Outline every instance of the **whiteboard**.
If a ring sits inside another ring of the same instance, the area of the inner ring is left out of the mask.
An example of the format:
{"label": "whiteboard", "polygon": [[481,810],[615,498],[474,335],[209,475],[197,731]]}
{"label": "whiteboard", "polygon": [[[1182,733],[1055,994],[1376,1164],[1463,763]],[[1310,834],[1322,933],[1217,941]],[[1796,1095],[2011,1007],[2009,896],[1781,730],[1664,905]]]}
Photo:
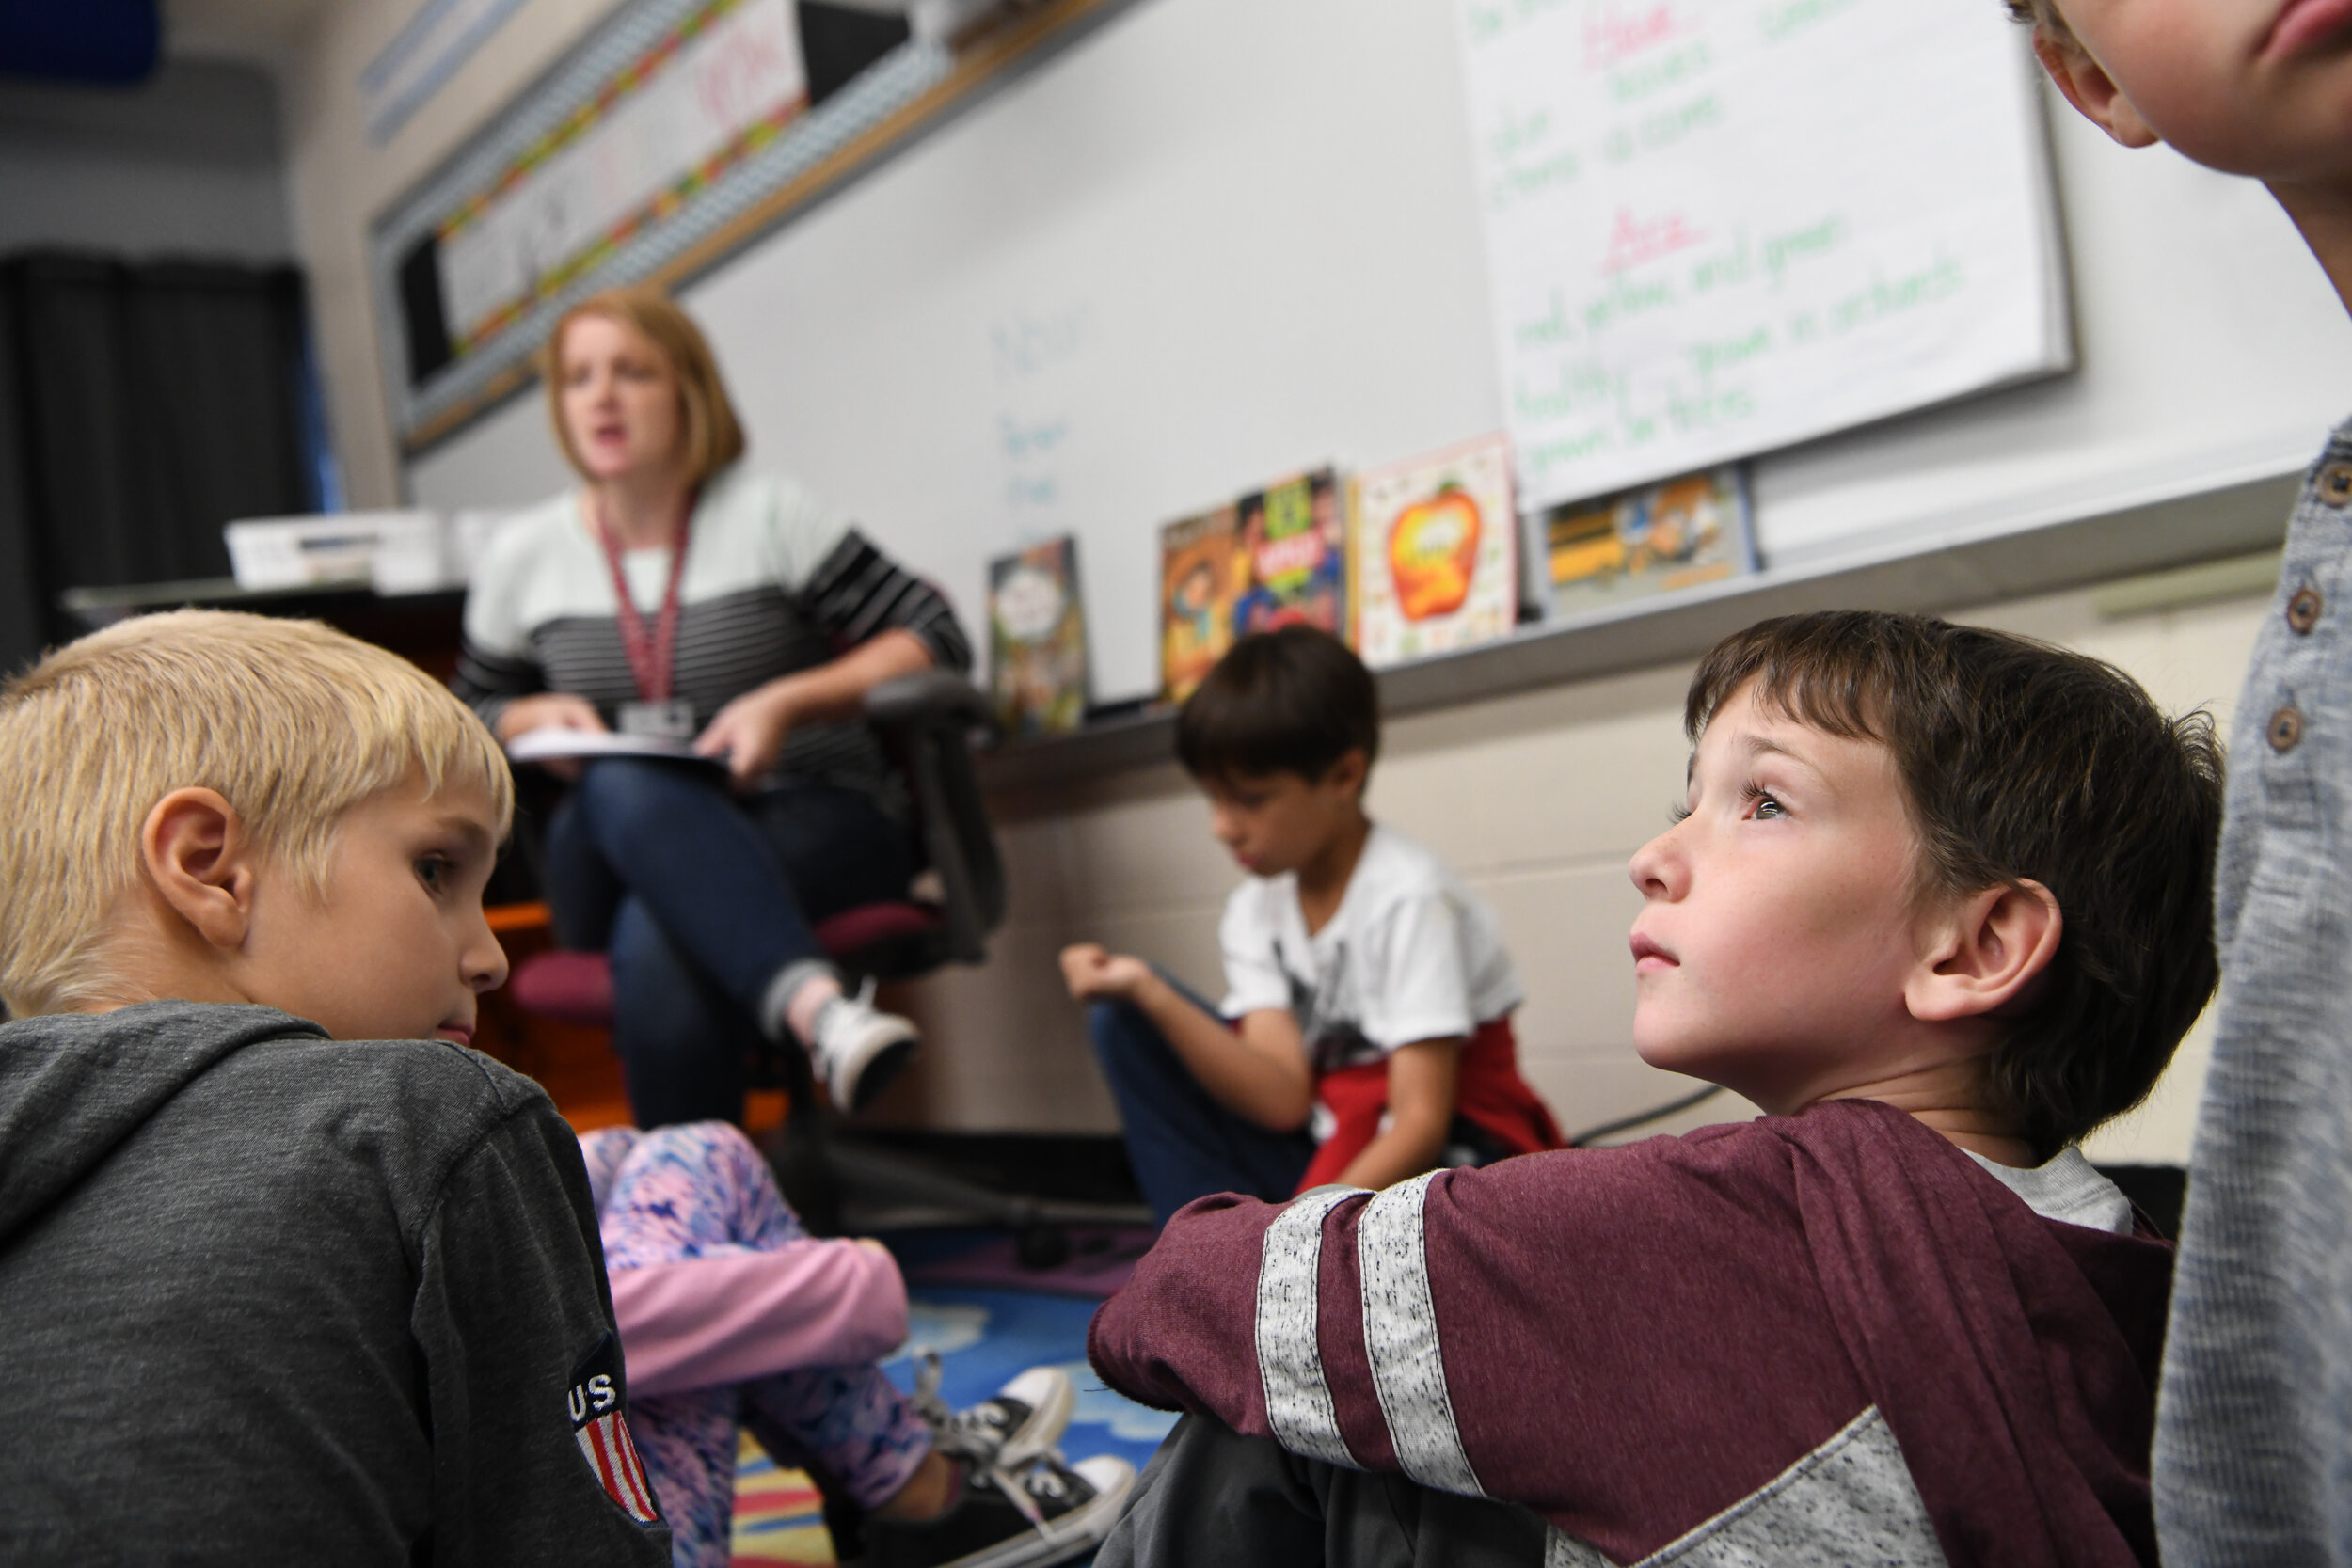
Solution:
{"label": "whiteboard", "polygon": [[[1628,8],[1613,0],[1459,0],[1461,49],[1469,88],[1473,169],[1487,238],[1496,355],[1522,503],[1532,508],[1587,499],[2069,367],[2072,357],[2035,67],[2026,35],[1997,6],[1899,0],[1737,0]],[[1896,60],[1935,62],[1932,71],[1883,69]]]}
{"label": "whiteboard", "polygon": [[[988,558],[1064,531],[1076,534],[1099,697],[1140,696],[1154,688],[1157,525],[1323,459],[1375,463],[1433,450],[1502,427],[1474,171],[1451,0],[1137,0],[1109,24],[942,132],[688,290],[746,416],[755,465],[794,475],[854,515],[882,546],[940,582],[977,627]],[[1752,473],[1759,547],[1768,564],[1804,566],[1898,548],[1922,551],[2295,469],[2352,403],[2352,327],[2297,237],[2259,186],[2204,172],[2163,150],[2125,153],[2059,105],[2051,125],[2074,288],[2078,372],[1771,454]],[[441,509],[528,502],[565,482],[537,395],[513,401],[409,465],[412,499]]]}

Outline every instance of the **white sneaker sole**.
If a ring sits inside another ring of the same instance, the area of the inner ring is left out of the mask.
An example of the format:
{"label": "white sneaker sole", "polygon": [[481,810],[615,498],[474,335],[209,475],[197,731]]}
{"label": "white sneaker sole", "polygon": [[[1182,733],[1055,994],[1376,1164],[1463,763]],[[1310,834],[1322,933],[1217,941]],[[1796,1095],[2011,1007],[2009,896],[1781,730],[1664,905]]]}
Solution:
{"label": "white sneaker sole", "polygon": [[910,1063],[919,1045],[918,1039],[909,1035],[887,1040],[847,1068],[847,1072],[828,1072],[828,1087],[836,1108],[852,1115],[867,1107]]}

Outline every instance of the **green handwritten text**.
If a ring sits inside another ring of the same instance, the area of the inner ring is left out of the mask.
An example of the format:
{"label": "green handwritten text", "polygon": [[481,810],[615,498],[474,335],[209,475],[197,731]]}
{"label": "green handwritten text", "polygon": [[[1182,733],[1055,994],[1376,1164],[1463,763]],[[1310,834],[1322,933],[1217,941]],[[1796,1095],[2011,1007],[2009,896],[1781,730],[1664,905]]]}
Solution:
{"label": "green handwritten text", "polygon": [[1540,476],[1560,466],[1581,462],[1608,450],[1611,443],[1611,434],[1607,428],[1596,426],[1572,436],[1549,438],[1534,443],[1528,452],[1529,465],[1535,475]]}
{"label": "green handwritten text", "polygon": [[1584,304],[1584,323],[1587,333],[1597,334],[1634,317],[1673,305],[1677,301],[1671,281],[1662,277],[1637,280],[1623,273],[1612,274],[1602,293]]}
{"label": "green handwritten text", "polygon": [[1602,135],[1602,150],[1612,162],[1623,164],[1640,153],[1659,151],[1675,145],[1697,131],[1717,127],[1724,123],[1724,107],[1717,94],[1710,91],[1686,102],[1643,116],[1629,124],[1615,126]]}
{"label": "green handwritten text", "polygon": [[1514,386],[1514,406],[1523,420],[1554,420],[1565,418],[1597,405],[1612,404],[1621,398],[1623,390],[1620,381],[1601,360],[1584,359],[1562,365],[1549,386],[1520,384]]}
{"label": "green handwritten text", "polygon": [[1522,350],[1557,346],[1574,341],[1575,333],[1562,292],[1556,288],[1551,291],[1548,310],[1542,316],[1516,325],[1513,334],[1515,343]]}
{"label": "green handwritten text", "polygon": [[1859,0],[1782,0],[1764,8],[1758,15],[1758,22],[1767,41],[1776,43],[1804,31],[1819,23],[1852,8]]}
{"label": "green handwritten text", "polygon": [[1500,170],[1487,189],[1488,210],[1502,213],[1514,204],[1574,183],[1581,177],[1582,166],[1577,152],[1565,150],[1537,163]]}
{"label": "green handwritten text", "polygon": [[1717,289],[1735,286],[1748,281],[1753,275],[1753,262],[1745,232],[1742,229],[1732,245],[1724,249],[1697,259],[1692,263],[1689,285],[1693,294],[1705,294]]}
{"label": "green handwritten text", "polygon": [[1845,332],[1948,298],[1960,292],[1964,283],[1964,270],[1956,259],[1942,255],[1932,264],[1891,278],[1875,274],[1870,285],[1835,301],[1828,310],[1828,329],[1833,332]]}
{"label": "green handwritten text", "polygon": [[1668,394],[1668,415],[1677,433],[1688,434],[1753,417],[1757,411],[1753,395],[1746,388],[1732,388],[1721,391],[1686,396],[1678,392]]}
{"label": "green handwritten text", "polygon": [[1817,258],[1834,249],[1846,235],[1846,223],[1842,215],[1831,214],[1804,229],[1766,237],[1762,246],[1765,268],[1776,288],[1784,275],[1796,261]]}
{"label": "green handwritten text", "polygon": [[1506,160],[1546,140],[1555,126],[1549,111],[1539,107],[1522,114],[1505,109],[1486,138],[1489,154],[1498,161]]}
{"label": "green handwritten text", "polygon": [[1687,350],[1694,369],[1703,379],[1711,380],[1718,371],[1738,366],[1761,356],[1772,347],[1772,336],[1769,326],[1760,325],[1743,335],[1690,344]]}
{"label": "green handwritten text", "polygon": [[1608,79],[1613,101],[1627,106],[1660,92],[1684,84],[1707,70],[1713,61],[1708,43],[1699,41],[1612,71]]}

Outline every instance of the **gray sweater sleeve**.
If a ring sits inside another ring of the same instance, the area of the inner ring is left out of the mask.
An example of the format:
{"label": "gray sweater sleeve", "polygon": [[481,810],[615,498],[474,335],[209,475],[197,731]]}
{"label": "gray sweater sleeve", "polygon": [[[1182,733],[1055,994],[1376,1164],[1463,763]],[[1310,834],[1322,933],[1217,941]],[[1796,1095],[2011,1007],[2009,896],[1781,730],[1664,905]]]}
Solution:
{"label": "gray sweater sleeve", "polygon": [[537,1097],[501,1120],[451,1165],[419,1239],[420,1273],[412,1331],[426,1358],[435,1476],[433,1561],[449,1565],[668,1564],[669,1528],[633,1516],[631,1501],[650,1496],[632,1454],[616,1464],[610,1456],[624,1448],[626,1396],[597,1230],[577,1140],[550,1104]]}
{"label": "gray sweater sleeve", "polygon": [[2257,636],[2230,735],[2225,821],[2216,872],[2216,923],[2223,984],[2215,1011],[2212,1053],[2195,1133],[2153,1441],[2153,1491],[2162,1560],[2178,1568],[2345,1568],[2352,1560],[2352,880],[2344,825],[2352,816],[2352,624],[2345,621],[2352,559],[2352,420],[2344,422],[2307,476],[2288,531],[2280,581]]}

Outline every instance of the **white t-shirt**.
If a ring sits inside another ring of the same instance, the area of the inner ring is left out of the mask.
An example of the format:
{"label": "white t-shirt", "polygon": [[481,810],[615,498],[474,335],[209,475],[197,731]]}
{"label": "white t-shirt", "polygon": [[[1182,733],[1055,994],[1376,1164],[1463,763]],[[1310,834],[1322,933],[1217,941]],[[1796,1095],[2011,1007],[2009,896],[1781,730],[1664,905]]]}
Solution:
{"label": "white t-shirt", "polygon": [[1290,1008],[1317,1073],[1380,1058],[1400,1046],[1433,1038],[1464,1037],[1516,1008],[1524,997],[1492,912],[1427,849],[1375,823],[1337,910],[1322,929],[1309,937],[1294,874],[1248,879],[1230,895],[1219,929],[1228,988],[1221,1010],[1230,1018],[1270,1008]]}
{"label": "white t-shirt", "polygon": [[2038,1167],[2023,1168],[2003,1165],[1971,1150],[1963,1150],[2042,1216],[2117,1234],[2132,1234],[2135,1221],[2129,1199],[2112,1180],[2098,1171],[2077,1147],[2070,1144],[2050,1161]]}

